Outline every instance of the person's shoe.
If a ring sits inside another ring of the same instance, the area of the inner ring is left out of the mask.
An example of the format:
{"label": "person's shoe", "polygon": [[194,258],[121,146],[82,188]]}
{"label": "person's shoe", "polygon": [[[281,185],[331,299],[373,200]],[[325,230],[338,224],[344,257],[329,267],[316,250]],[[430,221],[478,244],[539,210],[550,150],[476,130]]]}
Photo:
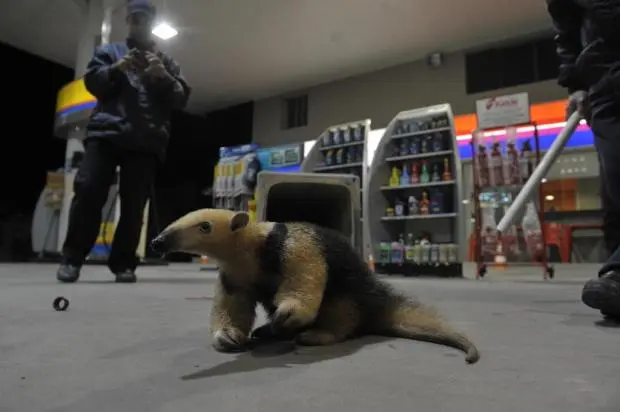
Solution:
{"label": "person's shoe", "polygon": [[73,283],[79,280],[81,267],[73,265],[67,264],[61,264],[57,272],[56,276],[58,281],[65,283]]}
{"label": "person's shoe", "polygon": [[586,283],[582,292],[582,302],[591,308],[600,310],[603,315],[610,318],[620,319],[620,272],[616,271],[611,271],[595,279],[591,280]]}
{"label": "person's shoe", "polygon": [[137,279],[137,278],[134,272],[129,270],[125,270],[127,271],[115,272],[114,274],[116,278],[116,282],[119,283],[136,283]]}

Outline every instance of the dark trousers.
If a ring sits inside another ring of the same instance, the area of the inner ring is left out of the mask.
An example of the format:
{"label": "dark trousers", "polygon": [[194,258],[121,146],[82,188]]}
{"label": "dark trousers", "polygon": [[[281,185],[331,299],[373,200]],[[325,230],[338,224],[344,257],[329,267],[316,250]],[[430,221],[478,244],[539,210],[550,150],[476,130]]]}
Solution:
{"label": "dark trousers", "polygon": [[601,175],[601,199],[604,218],[603,230],[606,247],[610,256],[601,270],[601,275],[611,270],[620,270],[620,96],[599,92],[590,94],[590,126],[595,137],[595,145],[598,153]]}
{"label": "dark trousers", "polygon": [[74,195],[71,205],[66,239],[63,248],[63,262],[80,266],[93,247],[100,229],[102,210],[107,200],[110,186],[114,181],[117,166],[120,166],[119,194],[120,198],[120,216],[115,232],[107,265],[116,273],[128,270],[135,270],[138,263],[136,252],[140,237],[143,220],[143,211],[150,193],[158,159],[152,155],[127,151],[119,148],[111,142],[101,139],[86,140],[84,157],[74,181]]}

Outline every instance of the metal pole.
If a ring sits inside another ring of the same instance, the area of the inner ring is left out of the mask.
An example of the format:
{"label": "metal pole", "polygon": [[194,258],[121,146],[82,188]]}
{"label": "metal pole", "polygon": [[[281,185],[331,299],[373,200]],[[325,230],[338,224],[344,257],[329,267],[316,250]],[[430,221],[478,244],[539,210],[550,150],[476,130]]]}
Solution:
{"label": "metal pole", "polygon": [[534,170],[531,176],[527,181],[497,226],[498,232],[504,232],[513,222],[518,211],[525,207],[526,202],[529,200],[540,183],[542,178],[545,177],[561,153],[568,140],[577,128],[582,117],[578,112],[574,112],[569,118],[565,126],[556,138],[547,152]]}

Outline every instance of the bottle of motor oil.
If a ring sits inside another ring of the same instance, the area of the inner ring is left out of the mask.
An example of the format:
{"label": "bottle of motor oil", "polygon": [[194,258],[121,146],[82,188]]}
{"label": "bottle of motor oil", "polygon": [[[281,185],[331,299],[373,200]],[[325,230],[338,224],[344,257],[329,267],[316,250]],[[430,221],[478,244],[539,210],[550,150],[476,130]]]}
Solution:
{"label": "bottle of motor oil", "polygon": [[404,249],[403,245],[399,242],[393,242],[391,246],[391,263],[396,264],[402,264],[404,261]]}
{"label": "bottle of motor oil", "polygon": [[407,238],[405,249],[405,260],[409,263],[413,263],[414,259],[414,242],[413,235],[412,233],[408,233]]}
{"label": "bottle of motor oil", "polygon": [[454,244],[449,244],[448,247],[448,262],[451,263],[458,263],[459,259],[458,254],[458,245]]}
{"label": "bottle of motor oil", "polygon": [[381,242],[379,245],[379,263],[383,265],[389,264],[391,258],[390,253],[391,255],[390,244],[387,242]]}
{"label": "bottle of motor oil", "polygon": [[436,244],[432,244],[430,247],[430,263],[435,264],[439,263],[439,246]]}
{"label": "bottle of motor oil", "polygon": [[430,253],[431,245],[427,242],[425,242],[421,244],[422,251],[421,254],[421,264],[428,264],[430,260]]}
{"label": "bottle of motor oil", "polygon": [[415,264],[417,265],[421,264],[422,256],[422,248],[420,243],[416,239],[413,249],[413,259]]}
{"label": "bottle of motor oil", "polygon": [[440,244],[439,247],[439,263],[443,264],[447,264],[448,263],[449,247],[447,244]]}

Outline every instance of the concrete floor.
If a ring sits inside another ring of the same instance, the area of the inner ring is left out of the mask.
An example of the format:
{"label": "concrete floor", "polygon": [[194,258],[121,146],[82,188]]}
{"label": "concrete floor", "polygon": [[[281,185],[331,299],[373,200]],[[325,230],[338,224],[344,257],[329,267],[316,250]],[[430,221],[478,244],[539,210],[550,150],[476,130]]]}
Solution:
{"label": "concrete floor", "polygon": [[[327,348],[299,348],[294,350],[282,345],[255,353],[236,355],[217,354],[209,347],[207,330],[214,275],[188,265],[140,269],[141,282],[134,285],[114,285],[103,267],[86,267],[80,284],[59,286],[54,279],[54,265],[0,265],[0,412],[42,412],[194,412],[210,410],[228,412],[330,411],[501,412],[617,412],[620,408],[620,329],[599,324],[600,316],[579,303],[581,283],[596,269],[592,266],[559,266],[555,281],[544,283],[532,268],[495,275],[483,281],[395,278],[395,286],[437,306],[477,342],[483,357],[477,365],[467,366],[461,353],[434,345],[409,341],[369,338]],[[51,301],[61,295],[71,300],[68,312],[54,312]]]}

